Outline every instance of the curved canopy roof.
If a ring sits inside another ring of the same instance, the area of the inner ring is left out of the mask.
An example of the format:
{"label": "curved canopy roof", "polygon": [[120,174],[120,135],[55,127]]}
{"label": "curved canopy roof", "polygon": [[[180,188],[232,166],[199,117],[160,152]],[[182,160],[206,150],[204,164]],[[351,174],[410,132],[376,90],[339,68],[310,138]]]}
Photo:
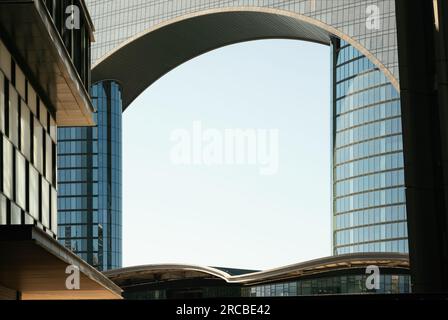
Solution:
{"label": "curved canopy roof", "polygon": [[217,268],[183,264],[165,264],[136,266],[113,270],[105,272],[106,276],[119,285],[148,283],[148,282],[176,280],[196,278],[211,278],[224,280],[228,283],[245,284],[252,284],[256,283],[281,280],[311,275],[325,274],[327,272],[344,270],[354,268],[364,268],[370,265],[375,265],[379,267],[409,269],[409,264],[408,255],[391,253],[360,253],[327,257],[282,267],[263,271],[243,273],[238,275],[232,275]]}

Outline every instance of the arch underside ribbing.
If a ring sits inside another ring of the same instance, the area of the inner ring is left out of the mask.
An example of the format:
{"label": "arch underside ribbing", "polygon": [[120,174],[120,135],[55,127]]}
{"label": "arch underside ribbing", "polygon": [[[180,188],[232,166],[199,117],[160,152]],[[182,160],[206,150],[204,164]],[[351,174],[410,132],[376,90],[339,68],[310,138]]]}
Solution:
{"label": "arch underside ribbing", "polygon": [[228,45],[241,42],[260,39],[295,39],[319,43],[325,45],[329,45],[332,36],[340,37],[351,43],[372,60],[390,79],[397,88],[398,82],[394,77],[384,66],[357,43],[334,28],[325,25],[310,18],[288,13],[282,13],[278,10],[248,10],[222,9],[215,12],[205,12],[175,19],[146,31],[130,39],[98,61],[92,70],[92,81],[115,80],[119,82],[122,87],[123,109],[125,109],[148,87],[165,74],[185,62],[206,52]]}

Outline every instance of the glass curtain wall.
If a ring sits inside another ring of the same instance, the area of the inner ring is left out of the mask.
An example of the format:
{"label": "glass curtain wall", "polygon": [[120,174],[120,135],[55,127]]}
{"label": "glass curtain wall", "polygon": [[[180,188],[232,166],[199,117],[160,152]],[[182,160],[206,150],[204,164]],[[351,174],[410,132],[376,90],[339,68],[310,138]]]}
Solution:
{"label": "glass curtain wall", "polygon": [[91,94],[93,103],[97,110],[94,116],[97,125],[93,127],[59,128],[58,164],[59,210],[59,241],[101,271],[122,267],[122,227],[122,189],[121,172],[122,168],[121,151],[121,137],[122,133],[121,122],[122,110],[120,85],[110,80],[92,85]]}
{"label": "glass curtain wall", "polygon": [[354,48],[344,41],[334,39],[332,47],[333,65],[333,183],[333,242],[334,254],[341,254],[361,252],[395,252],[408,253],[405,196],[403,151],[400,102],[399,94],[380,69]]}
{"label": "glass curtain wall", "polygon": [[274,283],[242,288],[242,297],[271,297],[292,296],[315,295],[338,294],[397,294],[410,293],[411,288],[410,283],[410,276],[405,274],[384,274],[380,276],[380,282],[382,285],[379,290],[367,290],[365,286],[367,275],[347,275],[327,277],[279,283]]}

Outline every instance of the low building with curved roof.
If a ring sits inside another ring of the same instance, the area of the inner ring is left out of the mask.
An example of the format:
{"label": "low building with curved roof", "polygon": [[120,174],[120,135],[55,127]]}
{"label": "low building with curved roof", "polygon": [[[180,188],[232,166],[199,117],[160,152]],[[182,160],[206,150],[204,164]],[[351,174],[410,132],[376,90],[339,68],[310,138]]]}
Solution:
{"label": "low building with curved roof", "polygon": [[[263,271],[258,271],[216,267],[208,267],[184,264],[158,264],[129,267],[105,272],[105,275],[123,289],[125,298],[132,299],[164,299],[187,298],[215,298],[249,296],[255,297],[274,296],[294,296],[309,295],[365,293],[410,293],[409,259],[407,255],[391,253],[362,253],[327,257]],[[366,283],[370,273],[366,271],[369,266],[377,266],[379,271],[379,289],[368,290]]]}

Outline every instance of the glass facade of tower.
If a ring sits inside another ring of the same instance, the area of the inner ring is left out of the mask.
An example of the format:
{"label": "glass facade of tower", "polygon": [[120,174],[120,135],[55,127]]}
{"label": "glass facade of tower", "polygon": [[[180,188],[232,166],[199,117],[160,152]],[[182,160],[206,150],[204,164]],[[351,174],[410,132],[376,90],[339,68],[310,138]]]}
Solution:
{"label": "glass facade of tower", "polygon": [[121,99],[121,91],[119,85],[111,80],[92,85],[91,92],[92,99],[97,111],[94,116],[97,126],[93,127],[82,127],[62,128],[58,129],[58,188],[59,241],[80,256],[89,263],[100,270],[107,270],[121,267],[122,261],[122,250],[121,246],[122,230],[122,183],[121,136],[122,132],[121,123],[122,110]]}
{"label": "glass facade of tower", "polygon": [[381,71],[363,55],[344,41],[334,40],[332,45],[334,86],[333,101],[333,216],[333,240],[334,254],[340,254],[362,252],[408,252],[404,179],[404,170],[400,104],[399,94]]}

